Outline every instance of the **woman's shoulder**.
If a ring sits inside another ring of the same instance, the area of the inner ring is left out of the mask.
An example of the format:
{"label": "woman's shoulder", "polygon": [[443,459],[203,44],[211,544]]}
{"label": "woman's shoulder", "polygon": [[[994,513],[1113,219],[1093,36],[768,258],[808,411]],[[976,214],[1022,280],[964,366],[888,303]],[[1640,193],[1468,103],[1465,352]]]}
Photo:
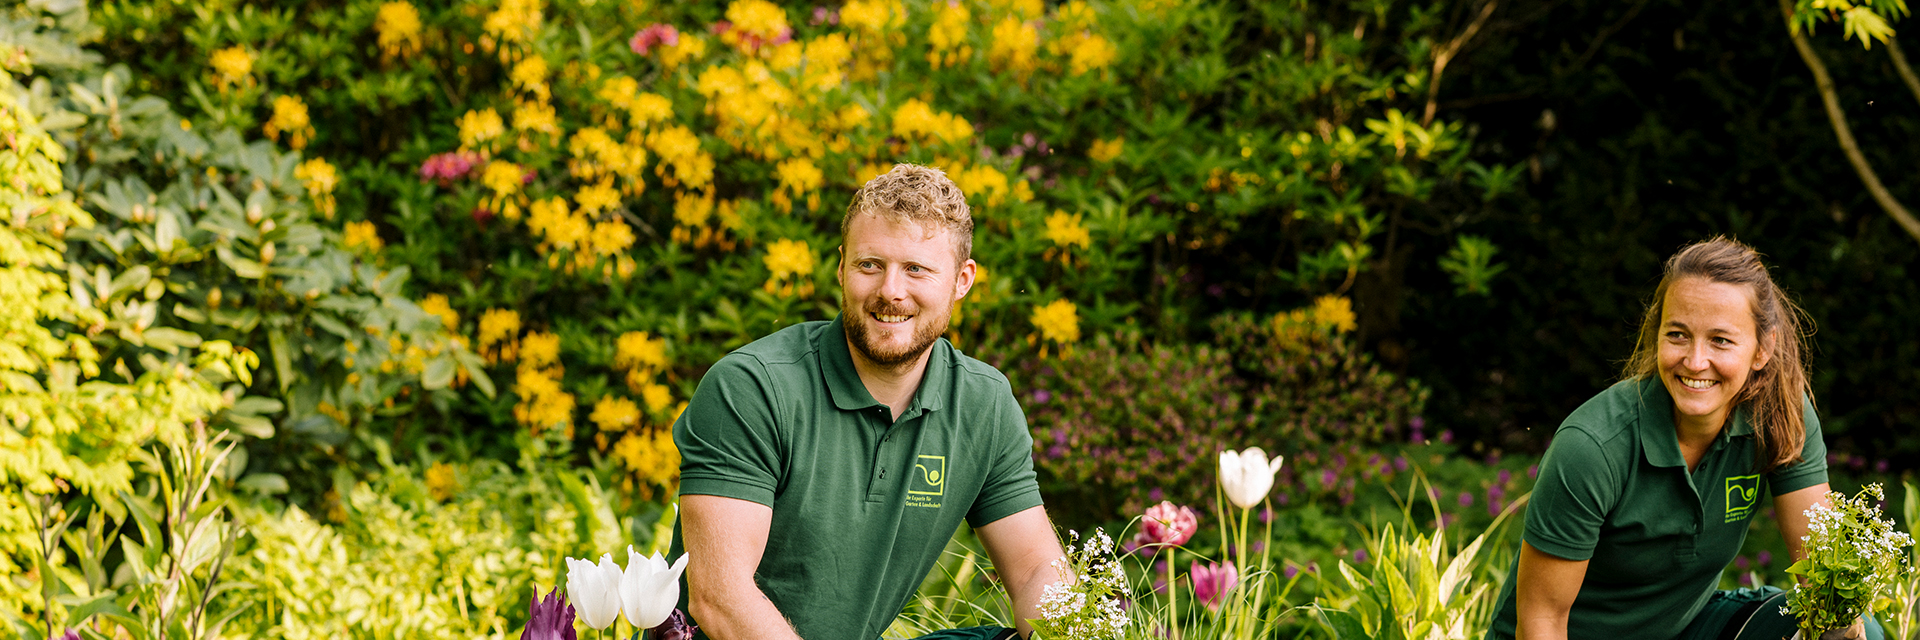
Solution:
{"label": "woman's shoulder", "polygon": [[1668,400],[1664,393],[1649,393],[1649,385],[1657,386],[1657,382],[1650,379],[1627,379],[1616,383],[1592,397],[1572,412],[1556,430],[1556,435],[1571,430],[1584,433],[1605,449],[1609,445],[1630,448],[1642,417],[1649,409],[1648,404]]}

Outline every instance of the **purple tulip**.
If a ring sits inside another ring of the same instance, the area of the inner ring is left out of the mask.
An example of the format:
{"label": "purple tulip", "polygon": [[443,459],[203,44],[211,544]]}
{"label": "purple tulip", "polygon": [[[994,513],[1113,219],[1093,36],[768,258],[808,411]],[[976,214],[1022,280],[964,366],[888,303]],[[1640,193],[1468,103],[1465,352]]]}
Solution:
{"label": "purple tulip", "polygon": [[649,632],[651,640],[692,640],[699,627],[688,624],[687,616],[680,609],[675,609],[664,623]]}
{"label": "purple tulip", "polygon": [[1224,602],[1226,594],[1238,584],[1239,578],[1236,568],[1230,561],[1223,564],[1211,563],[1203,566],[1197,561],[1192,564],[1190,571],[1195,597],[1211,611],[1217,611]]}
{"label": "purple tulip", "polygon": [[531,617],[522,635],[520,640],[577,640],[573,624],[575,617],[574,609],[567,601],[566,594],[560,594],[557,586],[544,599],[536,596],[530,606]]}

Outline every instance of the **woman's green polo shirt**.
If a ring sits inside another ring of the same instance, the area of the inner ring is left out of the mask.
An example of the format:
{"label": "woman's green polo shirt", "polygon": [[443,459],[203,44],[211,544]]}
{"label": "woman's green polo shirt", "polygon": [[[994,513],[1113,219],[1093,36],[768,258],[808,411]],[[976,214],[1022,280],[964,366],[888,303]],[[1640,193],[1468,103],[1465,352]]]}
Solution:
{"label": "woman's green polo shirt", "polygon": [[[1762,475],[1755,472],[1756,436],[1743,410],[1735,411],[1731,421],[1690,473],[1677,443],[1671,396],[1656,378],[1619,382],[1579,407],[1558,429],[1539,468],[1539,477],[1526,510],[1524,540],[1539,551],[1565,559],[1589,561],[1586,577],[1569,614],[1569,638],[1615,640],[1626,638],[1661,640],[1678,637],[1716,589],[1722,572],[1740,550],[1750,522],[1766,496],[1784,494],[1827,482],[1825,448],[1817,418],[1810,403],[1804,407],[1806,437],[1799,461]],[[1515,634],[1517,558],[1503,589],[1489,638],[1510,637]]]}
{"label": "woman's green polo shirt", "polygon": [[[1032,439],[1007,379],[994,368],[962,354],[943,338],[934,343],[920,388],[898,421],[868,392],[854,368],[840,319],[794,325],[728,354],[706,373],[683,415],[673,426],[674,441],[682,456],[680,495],[718,495],[755,502],[774,509],[769,538],[755,578],[762,591],[808,640],[875,639],[893,622],[938,558],[963,519],[977,527],[1042,504],[1032,465]],[[670,554],[678,556],[683,547],[677,522]]]}

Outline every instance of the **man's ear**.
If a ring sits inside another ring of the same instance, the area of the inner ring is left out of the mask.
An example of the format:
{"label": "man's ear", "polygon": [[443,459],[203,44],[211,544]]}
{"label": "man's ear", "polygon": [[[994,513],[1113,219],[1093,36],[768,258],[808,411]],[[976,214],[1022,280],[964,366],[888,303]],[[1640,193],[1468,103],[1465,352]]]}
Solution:
{"label": "man's ear", "polygon": [[845,252],[844,244],[837,246],[836,251],[837,261],[835,271],[836,281],[844,291],[844,274]]}
{"label": "man's ear", "polygon": [[974,260],[969,259],[960,265],[956,272],[954,300],[958,301],[964,298],[975,283],[978,265]]}

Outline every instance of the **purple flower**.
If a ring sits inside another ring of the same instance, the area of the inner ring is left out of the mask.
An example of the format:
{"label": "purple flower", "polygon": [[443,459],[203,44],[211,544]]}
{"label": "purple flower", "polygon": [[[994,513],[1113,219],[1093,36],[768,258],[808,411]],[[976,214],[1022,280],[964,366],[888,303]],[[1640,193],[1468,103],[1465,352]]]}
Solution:
{"label": "purple flower", "polygon": [[826,24],[839,25],[839,20],[838,11],[829,9],[823,6],[816,6],[813,11],[811,25],[816,26],[824,23]]}
{"label": "purple flower", "polygon": [[1209,563],[1204,566],[1196,561],[1191,565],[1190,574],[1196,598],[1211,611],[1218,611],[1220,606],[1224,602],[1226,593],[1238,585],[1239,577],[1232,561],[1223,564]]}
{"label": "purple flower", "polygon": [[1148,492],[1148,499],[1151,501],[1161,501],[1164,497],[1164,491],[1159,487],[1155,487]]}
{"label": "purple flower", "polygon": [[651,640],[692,640],[699,627],[688,624],[687,617],[681,610],[675,609],[663,624],[651,630],[650,635]]}
{"label": "purple flower", "polygon": [[1755,557],[1755,562],[1758,566],[1765,567],[1770,566],[1772,558],[1770,552],[1766,550],[1760,550]]}
{"label": "purple flower", "polygon": [[1289,579],[1291,579],[1298,574],[1299,570],[1296,566],[1289,564],[1283,568],[1283,576]]}
{"label": "purple flower", "polygon": [[1409,428],[1417,432],[1424,429],[1425,423],[1426,425],[1424,418],[1420,416],[1414,416],[1409,422]]}
{"label": "purple flower", "polygon": [[1748,573],[1741,573],[1738,578],[1738,583],[1744,587],[1748,587],[1752,586],[1752,574]]}
{"label": "purple flower", "polygon": [[1528,466],[1527,474],[1530,479],[1537,479],[1538,475],[1538,464]]}
{"label": "purple flower", "polygon": [[1474,500],[1474,499],[1471,493],[1462,491],[1459,495],[1458,500],[1460,506],[1464,507],[1471,506]]}
{"label": "purple flower", "polygon": [[1450,444],[1453,440],[1453,435],[1451,430],[1444,430],[1440,432],[1439,437],[1440,441],[1444,444]]}
{"label": "purple flower", "polygon": [[1734,562],[1735,567],[1740,571],[1746,571],[1749,567],[1749,559],[1745,556],[1737,556]]}
{"label": "purple flower", "polygon": [[1035,404],[1045,404],[1051,399],[1051,393],[1047,390],[1041,389],[1033,392],[1033,400]]}
{"label": "purple flower", "polygon": [[1885,459],[1879,459],[1874,464],[1874,472],[1882,474],[1887,473],[1889,466],[1889,462]]}
{"label": "purple flower", "polygon": [[575,610],[567,601],[566,594],[560,594],[557,586],[544,598],[540,598],[537,594],[530,606],[531,616],[520,640],[577,640],[573,624],[575,617]]}
{"label": "purple flower", "polygon": [[59,636],[56,640],[82,640],[82,637],[76,629],[68,628],[63,635]]}
{"label": "purple flower", "polygon": [[1503,486],[1507,484],[1511,481],[1512,475],[1510,471],[1503,469],[1498,474],[1498,483]]}
{"label": "purple flower", "polygon": [[1396,456],[1393,462],[1394,468],[1398,471],[1405,471],[1408,467],[1408,460],[1403,456]]}
{"label": "purple flower", "polygon": [[1323,485],[1330,487],[1335,484],[1337,477],[1334,471],[1330,469],[1323,471],[1321,482],[1322,481]]}
{"label": "purple flower", "polygon": [[1353,557],[1356,563],[1363,563],[1367,562],[1369,556],[1365,549],[1356,549],[1353,554]]}

